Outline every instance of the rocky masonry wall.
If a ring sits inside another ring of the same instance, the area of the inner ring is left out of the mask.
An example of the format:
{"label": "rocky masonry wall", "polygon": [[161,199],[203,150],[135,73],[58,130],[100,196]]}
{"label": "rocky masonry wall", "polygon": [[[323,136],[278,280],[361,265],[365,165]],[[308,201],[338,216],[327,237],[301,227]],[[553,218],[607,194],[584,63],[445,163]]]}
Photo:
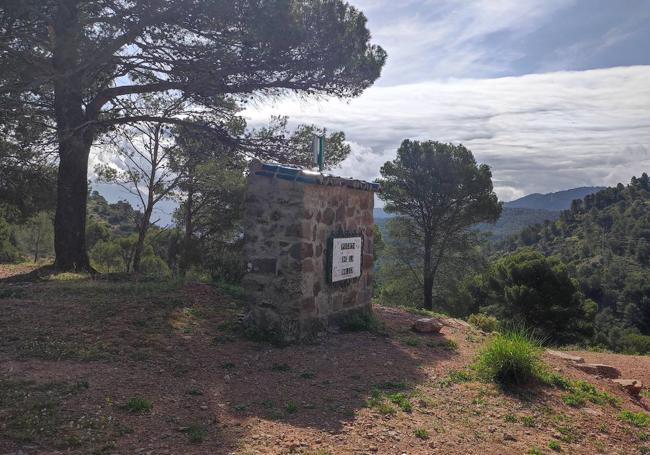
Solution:
{"label": "rocky masonry wall", "polygon": [[[291,168],[255,163],[251,167],[245,204],[244,228],[245,234],[245,258],[248,271],[243,281],[250,310],[246,318],[246,324],[260,334],[289,342],[310,339],[354,315],[369,314],[371,310],[373,251],[373,213],[375,184],[329,176]],[[335,236],[363,237],[361,274],[358,278],[332,283],[330,277],[331,238]]]}

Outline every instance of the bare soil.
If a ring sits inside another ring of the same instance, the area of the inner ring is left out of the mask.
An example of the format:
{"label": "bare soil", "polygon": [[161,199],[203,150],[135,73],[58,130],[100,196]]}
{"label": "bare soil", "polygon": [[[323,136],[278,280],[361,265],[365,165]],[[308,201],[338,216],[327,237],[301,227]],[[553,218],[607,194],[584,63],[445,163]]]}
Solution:
{"label": "bare soil", "polygon": [[[376,454],[499,454],[556,453],[554,440],[562,453],[650,454],[650,428],[638,427],[620,418],[621,410],[648,411],[649,397],[634,400],[608,380],[586,375],[554,357],[545,358],[550,368],[571,379],[584,379],[619,398],[618,405],[594,403],[573,407],[562,402],[563,390],[539,386],[507,393],[492,385],[468,379],[464,374],[487,335],[450,320],[439,335],[417,335],[409,330],[417,316],[398,309],[375,307],[376,315],[386,324],[383,331],[332,334],[311,345],[281,347],[245,339],[236,322],[243,309],[240,300],[211,285],[124,281],[65,276],[36,282],[0,282],[0,453],[45,454]],[[613,364],[627,377],[650,383],[650,357],[584,352],[574,352],[589,361]],[[0,268],[0,278],[29,272],[29,268]],[[143,398],[146,409],[129,409],[127,403],[134,398]]]}

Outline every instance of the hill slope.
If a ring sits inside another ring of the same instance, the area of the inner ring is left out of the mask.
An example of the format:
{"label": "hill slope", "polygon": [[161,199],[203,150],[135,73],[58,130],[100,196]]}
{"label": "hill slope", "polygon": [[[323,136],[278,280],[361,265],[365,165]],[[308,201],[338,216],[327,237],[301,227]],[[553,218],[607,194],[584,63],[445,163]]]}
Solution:
{"label": "hill slope", "polygon": [[571,209],[562,212],[558,220],[553,223],[526,228],[517,237],[507,241],[507,249],[512,250],[518,247],[531,246],[549,255],[558,255],[568,264],[573,274],[579,281],[584,294],[598,305],[598,314],[595,319],[596,342],[617,349],[650,352],[650,337],[646,341],[634,334],[650,335],[650,179],[644,173],[641,178],[633,178],[630,184],[605,189],[572,204]]}
{"label": "hill slope", "polygon": [[[0,402],[0,453],[49,454],[53,453],[194,454],[344,455],[349,454],[502,454],[551,453],[550,440],[566,454],[638,453],[641,434],[647,431],[619,418],[622,410],[638,412],[650,404],[644,395],[636,402],[611,382],[591,376],[556,358],[544,358],[549,367],[570,379],[579,379],[617,398],[618,406],[604,402],[567,404],[567,392],[553,387],[527,387],[519,393],[506,393],[494,384],[480,382],[471,376],[471,363],[488,336],[459,321],[446,318],[440,335],[416,334],[408,330],[418,316],[396,308],[375,307],[377,317],[386,325],[383,333],[357,332],[327,336],[312,345],[280,347],[243,338],[236,322],[243,305],[211,285],[168,282],[92,279],[80,275],[66,274],[39,282],[0,284]],[[588,361],[609,363],[621,369],[623,376],[650,382],[650,358],[589,354]]]}

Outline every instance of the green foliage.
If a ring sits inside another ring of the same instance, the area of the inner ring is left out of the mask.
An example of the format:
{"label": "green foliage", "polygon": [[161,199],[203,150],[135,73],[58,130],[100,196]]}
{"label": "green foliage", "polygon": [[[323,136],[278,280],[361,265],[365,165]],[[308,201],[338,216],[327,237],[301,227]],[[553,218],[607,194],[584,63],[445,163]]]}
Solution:
{"label": "green foliage", "polygon": [[541,359],[542,351],[540,341],[524,330],[511,330],[504,333],[495,335],[489,340],[484,348],[479,352],[475,361],[475,368],[479,377],[484,380],[493,381],[504,387],[516,386],[542,380],[544,375],[544,369]]}
{"label": "green foliage", "polygon": [[487,165],[478,165],[471,151],[461,145],[445,144],[433,141],[424,142],[404,140],[398,149],[396,159],[385,163],[380,170],[382,177],[377,181],[383,186],[379,196],[385,203],[385,212],[399,214],[398,218],[389,222],[395,225],[389,236],[388,242],[394,242],[401,262],[405,267],[405,275],[412,275],[422,293],[422,307],[433,309],[433,290],[435,281],[443,260],[468,247],[474,237],[467,229],[480,221],[496,221],[502,209],[493,190],[491,170]]}
{"label": "green foliage", "polygon": [[153,407],[153,403],[151,401],[141,397],[132,397],[125,403],[124,407],[128,412],[133,413],[142,413],[150,411]]}
{"label": "green foliage", "polygon": [[429,438],[429,431],[423,428],[416,428],[414,431],[414,433],[417,438],[425,440]]}
{"label": "green foliage", "polygon": [[352,332],[367,331],[377,333],[382,333],[384,330],[384,323],[380,320],[371,312],[351,312],[340,319],[338,323],[340,330],[347,332]]}
{"label": "green foliage", "polygon": [[540,252],[524,249],[498,259],[480,279],[475,290],[482,311],[494,315],[501,321],[523,324],[534,329],[544,336],[555,342],[565,342],[573,340],[580,336],[582,324],[586,316],[583,301],[576,282],[571,279],[565,265],[557,257],[546,258]]}
{"label": "green foliage", "polygon": [[548,444],[549,448],[553,450],[558,452],[561,451],[561,446],[559,442],[554,440],[550,440]]}
{"label": "green foliage", "polygon": [[290,371],[291,367],[286,363],[273,363],[271,367],[271,371],[281,372],[285,372]]}
{"label": "green foliage", "polygon": [[168,266],[165,261],[161,258],[152,254],[150,254],[143,257],[140,264],[140,272],[146,275],[153,276],[159,278],[167,278],[171,276],[171,272]]}
{"label": "green foliage", "polygon": [[0,212],[0,263],[12,263],[19,262],[22,258],[17,245],[17,241],[8,222],[2,217]]}
{"label": "green foliage", "polygon": [[517,238],[513,238],[503,244],[502,249],[512,250],[528,245],[548,256],[558,256],[565,263],[570,274],[578,281],[580,290],[585,296],[584,336],[589,336],[589,330],[593,324],[593,337],[585,341],[617,351],[643,353],[650,352],[646,337],[650,335],[650,231],[650,179],[646,173],[639,177],[632,178],[629,185],[620,184],[614,187],[604,189],[581,200],[574,201],[570,209],[562,212],[558,220],[529,228]]}
{"label": "green foliage", "polygon": [[190,443],[194,444],[198,444],[202,442],[208,436],[208,432],[205,426],[200,424],[192,424],[182,429],[182,430],[187,436]]}
{"label": "green foliage", "polygon": [[588,401],[597,404],[609,404],[614,405],[618,404],[618,399],[609,393],[597,390],[595,386],[585,381],[578,380],[578,381],[569,382],[569,387],[565,389],[569,391],[568,395],[563,395],[562,399],[567,405],[575,407],[583,406]]}
{"label": "green foliage", "polygon": [[650,414],[642,411],[636,412],[625,410],[620,413],[620,419],[625,422],[629,423],[637,427],[642,428],[650,427]]}
{"label": "green foliage", "polygon": [[467,371],[463,370],[452,370],[448,372],[447,376],[440,380],[439,385],[442,389],[450,386],[453,384],[457,384],[472,381],[473,377],[471,373]]}
{"label": "green foliage", "polygon": [[91,259],[102,269],[108,272],[115,271],[123,265],[123,260],[120,246],[117,242],[109,241],[99,240],[95,245],[91,251],[90,254]]}
{"label": "green foliage", "polygon": [[467,320],[470,324],[479,329],[485,332],[489,333],[494,332],[498,330],[499,324],[497,318],[493,316],[488,315],[481,313],[477,313],[469,316]]}

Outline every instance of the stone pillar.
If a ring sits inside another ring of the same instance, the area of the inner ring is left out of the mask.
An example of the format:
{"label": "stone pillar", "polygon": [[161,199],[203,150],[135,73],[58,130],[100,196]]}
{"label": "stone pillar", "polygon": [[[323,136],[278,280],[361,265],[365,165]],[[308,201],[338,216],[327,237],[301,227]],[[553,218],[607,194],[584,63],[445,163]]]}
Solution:
{"label": "stone pillar", "polygon": [[[245,323],[259,335],[287,342],[309,340],[354,314],[369,314],[371,310],[373,255],[373,220],[374,192],[378,190],[377,184],[331,176],[295,168],[255,162],[251,166],[245,203],[244,228],[245,241],[244,252],[247,270],[243,283],[250,308]],[[332,279],[332,251],[336,249],[338,269]],[[352,279],[343,279],[346,273],[351,273]]]}

